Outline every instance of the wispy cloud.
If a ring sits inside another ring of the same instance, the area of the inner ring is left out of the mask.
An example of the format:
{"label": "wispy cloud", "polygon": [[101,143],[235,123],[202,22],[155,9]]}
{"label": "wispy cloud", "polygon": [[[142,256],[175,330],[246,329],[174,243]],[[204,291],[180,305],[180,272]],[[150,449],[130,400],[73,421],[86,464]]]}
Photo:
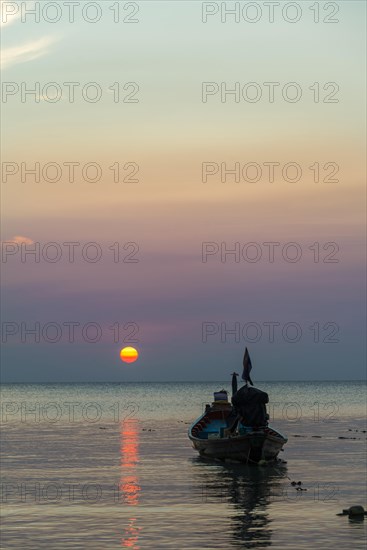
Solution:
{"label": "wispy cloud", "polygon": [[1,15],[0,20],[0,27],[8,27],[22,17],[27,10],[32,11],[36,10],[36,4],[39,4],[38,0],[24,0],[21,2],[18,1],[0,0]]}
{"label": "wispy cloud", "polygon": [[17,244],[22,244],[29,245],[34,244],[34,241],[31,239],[27,237],[19,235],[13,237],[8,241],[6,242],[11,242]]}
{"label": "wispy cloud", "polygon": [[51,37],[44,37],[37,40],[13,47],[4,49],[1,53],[1,65],[3,69],[16,64],[33,60],[46,54],[50,45],[56,40]]}
{"label": "wispy cloud", "polygon": [[16,3],[11,4],[5,0],[1,0],[1,4],[0,6],[1,10],[0,25],[1,28],[9,26],[21,17],[21,11],[19,5],[15,4]]}

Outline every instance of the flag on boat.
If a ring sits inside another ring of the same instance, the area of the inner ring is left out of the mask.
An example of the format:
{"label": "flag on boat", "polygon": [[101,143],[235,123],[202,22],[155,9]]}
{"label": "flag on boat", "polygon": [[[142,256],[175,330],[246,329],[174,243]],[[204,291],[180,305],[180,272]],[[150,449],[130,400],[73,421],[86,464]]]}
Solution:
{"label": "flag on boat", "polygon": [[246,348],[243,360],[243,369],[242,378],[246,383],[249,382],[253,387],[253,383],[250,377],[250,372],[252,368],[252,364],[251,361],[247,347]]}

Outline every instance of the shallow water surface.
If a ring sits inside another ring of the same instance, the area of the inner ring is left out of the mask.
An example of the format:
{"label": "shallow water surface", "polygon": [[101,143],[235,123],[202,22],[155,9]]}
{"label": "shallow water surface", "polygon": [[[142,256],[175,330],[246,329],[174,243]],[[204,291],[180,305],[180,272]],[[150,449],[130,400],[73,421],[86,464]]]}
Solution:
{"label": "shallow water surface", "polygon": [[[3,409],[2,446],[2,548],[46,549],[114,549],[121,548],[146,549],[253,548],[300,549],[313,548],[316,541],[319,548],[365,548],[366,521],[355,522],[335,514],[355,503],[365,506],[365,454],[364,385],[359,383],[267,384],[258,385],[268,392],[274,405],[272,425],[289,438],[281,458],[286,461],[271,467],[248,466],[201,460],[191,447],[187,434],[189,423],[199,415],[218,384],[147,384],[71,386],[4,386],[2,391]],[[302,481],[303,492],[291,485],[291,481]]]}

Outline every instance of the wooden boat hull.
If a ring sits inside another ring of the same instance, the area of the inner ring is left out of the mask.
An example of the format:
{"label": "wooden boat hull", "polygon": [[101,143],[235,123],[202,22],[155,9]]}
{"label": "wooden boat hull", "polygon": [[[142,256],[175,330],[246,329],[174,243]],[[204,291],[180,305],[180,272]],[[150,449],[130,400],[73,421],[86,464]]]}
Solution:
{"label": "wooden boat hull", "polygon": [[193,446],[199,453],[203,457],[220,459],[224,460],[228,459],[246,463],[249,462],[258,462],[261,460],[270,461],[275,460],[281,450],[287,439],[279,438],[274,438],[262,431],[251,434],[240,436],[235,436],[230,438],[226,438],[202,440],[189,436]]}
{"label": "wooden boat hull", "polygon": [[[274,461],[288,439],[268,426],[253,428],[242,428],[247,433],[242,433],[228,434],[228,418],[232,408],[227,408],[223,410],[217,409],[208,411],[191,426],[188,434],[193,446],[199,453],[203,457],[224,460],[231,460],[246,463],[257,463],[262,460],[267,461]],[[210,431],[216,422],[217,431]],[[218,413],[222,417],[218,421]],[[224,431],[227,433],[223,436]]]}

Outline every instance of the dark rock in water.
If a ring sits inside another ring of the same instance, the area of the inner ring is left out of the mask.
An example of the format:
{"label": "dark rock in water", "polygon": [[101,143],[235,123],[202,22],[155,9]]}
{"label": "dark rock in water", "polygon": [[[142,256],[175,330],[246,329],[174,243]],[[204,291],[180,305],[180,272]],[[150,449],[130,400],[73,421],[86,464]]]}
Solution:
{"label": "dark rock in water", "polygon": [[336,515],[342,516],[343,515],[348,515],[349,517],[358,518],[362,519],[367,513],[361,505],[354,505],[347,509],[343,509],[343,512]]}
{"label": "dark rock in water", "polygon": [[[295,482],[297,481],[291,481],[291,485],[294,486],[296,489],[298,491],[305,490],[307,489],[303,489],[299,486],[303,484],[302,483],[301,481]],[[299,487],[295,487],[296,485]]]}
{"label": "dark rock in water", "polygon": [[312,438],[321,438],[322,436],[317,435],[313,435]]}
{"label": "dark rock in water", "polygon": [[339,436],[338,439],[347,439],[347,437]]}
{"label": "dark rock in water", "polygon": [[343,513],[347,511],[348,515],[365,515],[365,512],[363,506],[357,505],[353,505],[355,506],[352,506],[348,509],[347,510],[343,510]]}

